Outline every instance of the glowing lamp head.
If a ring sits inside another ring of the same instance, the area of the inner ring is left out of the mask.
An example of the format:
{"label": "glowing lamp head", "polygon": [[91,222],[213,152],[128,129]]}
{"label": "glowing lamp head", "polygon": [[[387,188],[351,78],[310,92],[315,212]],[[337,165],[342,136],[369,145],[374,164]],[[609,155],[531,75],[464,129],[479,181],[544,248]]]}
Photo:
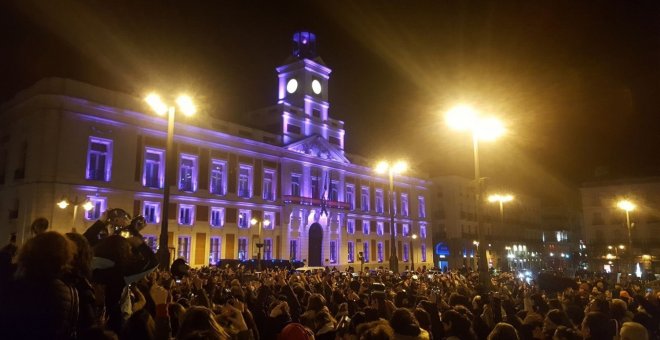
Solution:
{"label": "glowing lamp head", "polygon": [[636,207],[636,205],[630,201],[628,200],[622,200],[617,203],[617,206],[621,209],[625,210],[627,212],[633,211]]}
{"label": "glowing lamp head", "polygon": [[493,194],[488,197],[488,201],[492,203],[497,202],[505,203],[508,202],[512,201],[514,198],[512,195],[508,194],[504,195],[498,194]]}
{"label": "glowing lamp head", "polygon": [[386,174],[390,167],[388,162],[386,161],[380,161],[376,166],[375,171],[380,174]]}
{"label": "glowing lamp head", "polygon": [[496,139],[505,133],[505,129],[501,121],[495,118],[487,118],[479,120],[475,127],[474,132],[477,137],[482,140],[491,141]]}
{"label": "glowing lamp head", "polygon": [[195,106],[191,97],[187,95],[180,95],[176,100],[176,102],[179,107],[179,108],[183,114],[187,116],[191,116],[196,113],[196,106]]}
{"label": "glowing lamp head", "polygon": [[412,239],[414,239],[412,240],[417,239],[417,235],[416,234],[412,234]]}
{"label": "glowing lamp head", "polygon": [[94,208],[94,204],[90,201],[86,201],[82,206],[85,211],[89,211],[93,209]]}
{"label": "glowing lamp head", "polygon": [[57,206],[62,209],[64,209],[68,207],[69,206],[69,202],[65,199],[61,200],[61,201],[57,203]]}
{"label": "glowing lamp head", "polygon": [[475,127],[478,119],[476,111],[471,107],[467,105],[460,105],[453,108],[447,112],[446,117],[447,124],[452,128],[460,131],[471,130]]}
{"label": "glowing lamp head", "polygon": [[406,171],[408,167],[407,163],[404,161],[397,161],[394,165],[392,170],[393,170],[394,173],[400,174]]}
{"label": "glowing lamp head", "polygon": [[269,227],[271,225],[271,221],[269,220],[265,220],[264,219],[263,224],[265,227]]}
{"label": "glowing lamp head", "polygon": [[159,115],[164,115],[167,113],[168,109],[167,105],[161,100],[160,96],[155,93],[150,93],[145,99],[145,100],[150,107]]}
{"label": "glowing lamp head", "polygon": [[259,221],[255,218],[252,218],[250,221],[251,225],[256,225],[258,222]]}

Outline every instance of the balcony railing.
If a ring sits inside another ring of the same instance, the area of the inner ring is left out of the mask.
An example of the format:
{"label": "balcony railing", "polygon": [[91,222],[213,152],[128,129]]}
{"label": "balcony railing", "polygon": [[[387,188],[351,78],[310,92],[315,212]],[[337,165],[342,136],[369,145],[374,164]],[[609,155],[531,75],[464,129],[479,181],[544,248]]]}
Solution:
{"label": "balcony railing", "polygon": [[[317,198],[304,197],[298,196],[287,195],[283,195],[282,197],[284,204],[296,204],[314,206],[321,206],[322,200]],[[333,208],[345,210],[350,210],[350,204],[346,202],[333,201],[327,200],[325,205],[329,208]]]}

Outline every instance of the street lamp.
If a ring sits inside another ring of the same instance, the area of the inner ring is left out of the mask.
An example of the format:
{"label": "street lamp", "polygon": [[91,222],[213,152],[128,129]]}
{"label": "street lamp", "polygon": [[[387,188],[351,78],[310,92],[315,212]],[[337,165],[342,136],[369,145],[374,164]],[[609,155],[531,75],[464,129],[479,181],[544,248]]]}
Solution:
{"label": "street lamp", "polygon": [[393,273],[398,273],[398,260],[396,251],[396,247],[394,235],[395,230],[393,204],[394,191],[393,180],[395,174],[401,174],[407,170],[407,163],[403,161],[397,161],[394,165],[386,161],[380,161],[374,170],[379,174],[389,174],[389,202],[390,224],[390,257],[389,261],[390,269]]}
{"label": "street lamp", "polygon": [[[490,141],[494,140],[505,133],[505,129],[501,121],[493,117],[480,117],[474,109],[466,105],[461,105],[453,108],[447,112],[446,119],[449,126],[454,129],[461,131],[467,131],[472,134],[474,161],[474,171],[476,186],[476,206],[477,232],[477,237],[480,242],[483,241],[482,229],[481,212],[482,187],[480,175],[478,145],[479,140]],[[480,281],[486,287],[490,286],[490,282],[485,251],[487,247],[480,247],[478,257],[478,266]]]}
{"label": "street lamp", "polygon": [[72,228],[75,228],[78,207],[81,206],[86,212],[94,208],[94,205],[89,199],[81,200],[76,196],[74,200],[70,200],[66,198],[64,198],[55,204],[62,209],[66,209],[69,205],[73,205],[73,209]]}
{"label": "street lamp", "polygon": [[499,203],[500,213],[500,221],[503,227],[503,204],[512,201],[515,197],[509,194],[493,194],[488,196],[488,201],[492,203],[498,202]]}
{"label": "street lamp", "polygon": [[624,199],[617,202],[617,207],[625,211],[626,215],[626,224],[628,232],[629,249],[628,253],[631,260],[631,269],[632,267],[632,262],[634,262],[633,248],[632,244],[631,229],[630,217],[629,216],[630,211],[632,211],[637,207],[634,203],[626,199]]}
{"label": "street lamp", "polygon": [[264,245],[264,244],[261,237],[262,227],[262,226],[269,227],[271,223],[271,221],[267,219],[265,220],[259,220],[255,218],[252,218],[250,222],[252,226],[257,225],[258,225],[258,241],[259,242],[254,245],[258,248],[257,261],[257,270],[260,272],[262,268],[261,265],[261,249]]}
{"label": "street lamp", "polygon": [[411,250],[411,266],[412,272],[415,272],[414,257],[414,242],[417,238],[417,236],[416,234],[412,234],[411,237],[412,239],[410,248]]}
{"label": "street lamp", "polygon": [[[168,115],[167,136],[167,140],[165,154],[165,180],[163,196],[163,202],[161,224],[161,230],[159,240],[159,246],[157,254],[160,261],[160,267],[163,269],[169,269],[170,255],[168,247],[168,220],[170,193],[170,186],[173,181],[174,171],[172,164],[174,158],[172,154],[173,150],[174,124],[176,110],[176,106],[170,106],[161,100],[160,96],[154,93],[150,93],[145,100],[155,113],[161,116]],[[182,95],[176,99],[176,103],[180,111],[187,116],[191,116],[196,112],[196,108],[190,96]]]}

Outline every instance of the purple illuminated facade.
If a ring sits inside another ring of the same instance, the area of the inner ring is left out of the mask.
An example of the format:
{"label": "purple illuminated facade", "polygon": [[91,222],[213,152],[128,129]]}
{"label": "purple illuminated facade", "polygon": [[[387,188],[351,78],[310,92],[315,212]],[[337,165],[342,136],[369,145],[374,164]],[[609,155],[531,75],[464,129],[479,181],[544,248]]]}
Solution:
{"label": "purple illuminated facade", "polygon": [[[213,264],[220,259],[253,259],[257,253],[256,243],[263,243],[263,259],[296,259],[312,266],[359,266],[358,253],[363,252],[368,267],[388,266],[391,232],[395,232],[401,271],[414,255],[415,264],[431,266],[432,253],[429,195],[430,181],[413,175],[396,177],[395,225],[391,227],[387,201],[388,179],[373,173],[373,162],[344,152],[344,122],[330,118],[328,91],[331,71],[316,54],[316,36],[308,31],[294,34],[294,49],[291,57],[278,69],[277,104],[251,113],[248,124],[241,125],[207,118],[178,119],[175,130],[176,175],[171,186],[169,214],[169,246],[173,257],[183,257],[195,266]],[[0,130],[0,160],[4,161],[1,190],[1,211],[8,212],[6,227],[0,230],[0,241],[16,231],[20,243],[29,237],[29,224],[36,217],[43,216],[51,220],[55,230],[67,232],[73,228],[82,232],[103,209],[118,207],[146,217],[149,223],[144,232],[149,244],[157,247],[164,180],[164,153],[167,121],[151,113],[141,99],[65,79],[44,79],[2,106],[3,126]],[[71,207],[60,209],[54,204],[64,198],[73,201],[75,197],[92,201],[95,207],[87,213],[81,209],[74,221]],[[250,223],[252,218],[262,221],[262,228]],[[412,243],[412,233],[421,236]]]}

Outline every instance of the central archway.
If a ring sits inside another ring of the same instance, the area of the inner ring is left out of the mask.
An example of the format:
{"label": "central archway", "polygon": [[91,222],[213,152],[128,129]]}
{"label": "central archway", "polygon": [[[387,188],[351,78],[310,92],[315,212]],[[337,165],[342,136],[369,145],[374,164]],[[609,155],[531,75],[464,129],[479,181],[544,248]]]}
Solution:
{"label": "central archway", "polygon": [[310,227],[308,233],[308,259],[307,266],[322,266],[322,252],[323,230],[322,226],[318,223],[313,223]]}

